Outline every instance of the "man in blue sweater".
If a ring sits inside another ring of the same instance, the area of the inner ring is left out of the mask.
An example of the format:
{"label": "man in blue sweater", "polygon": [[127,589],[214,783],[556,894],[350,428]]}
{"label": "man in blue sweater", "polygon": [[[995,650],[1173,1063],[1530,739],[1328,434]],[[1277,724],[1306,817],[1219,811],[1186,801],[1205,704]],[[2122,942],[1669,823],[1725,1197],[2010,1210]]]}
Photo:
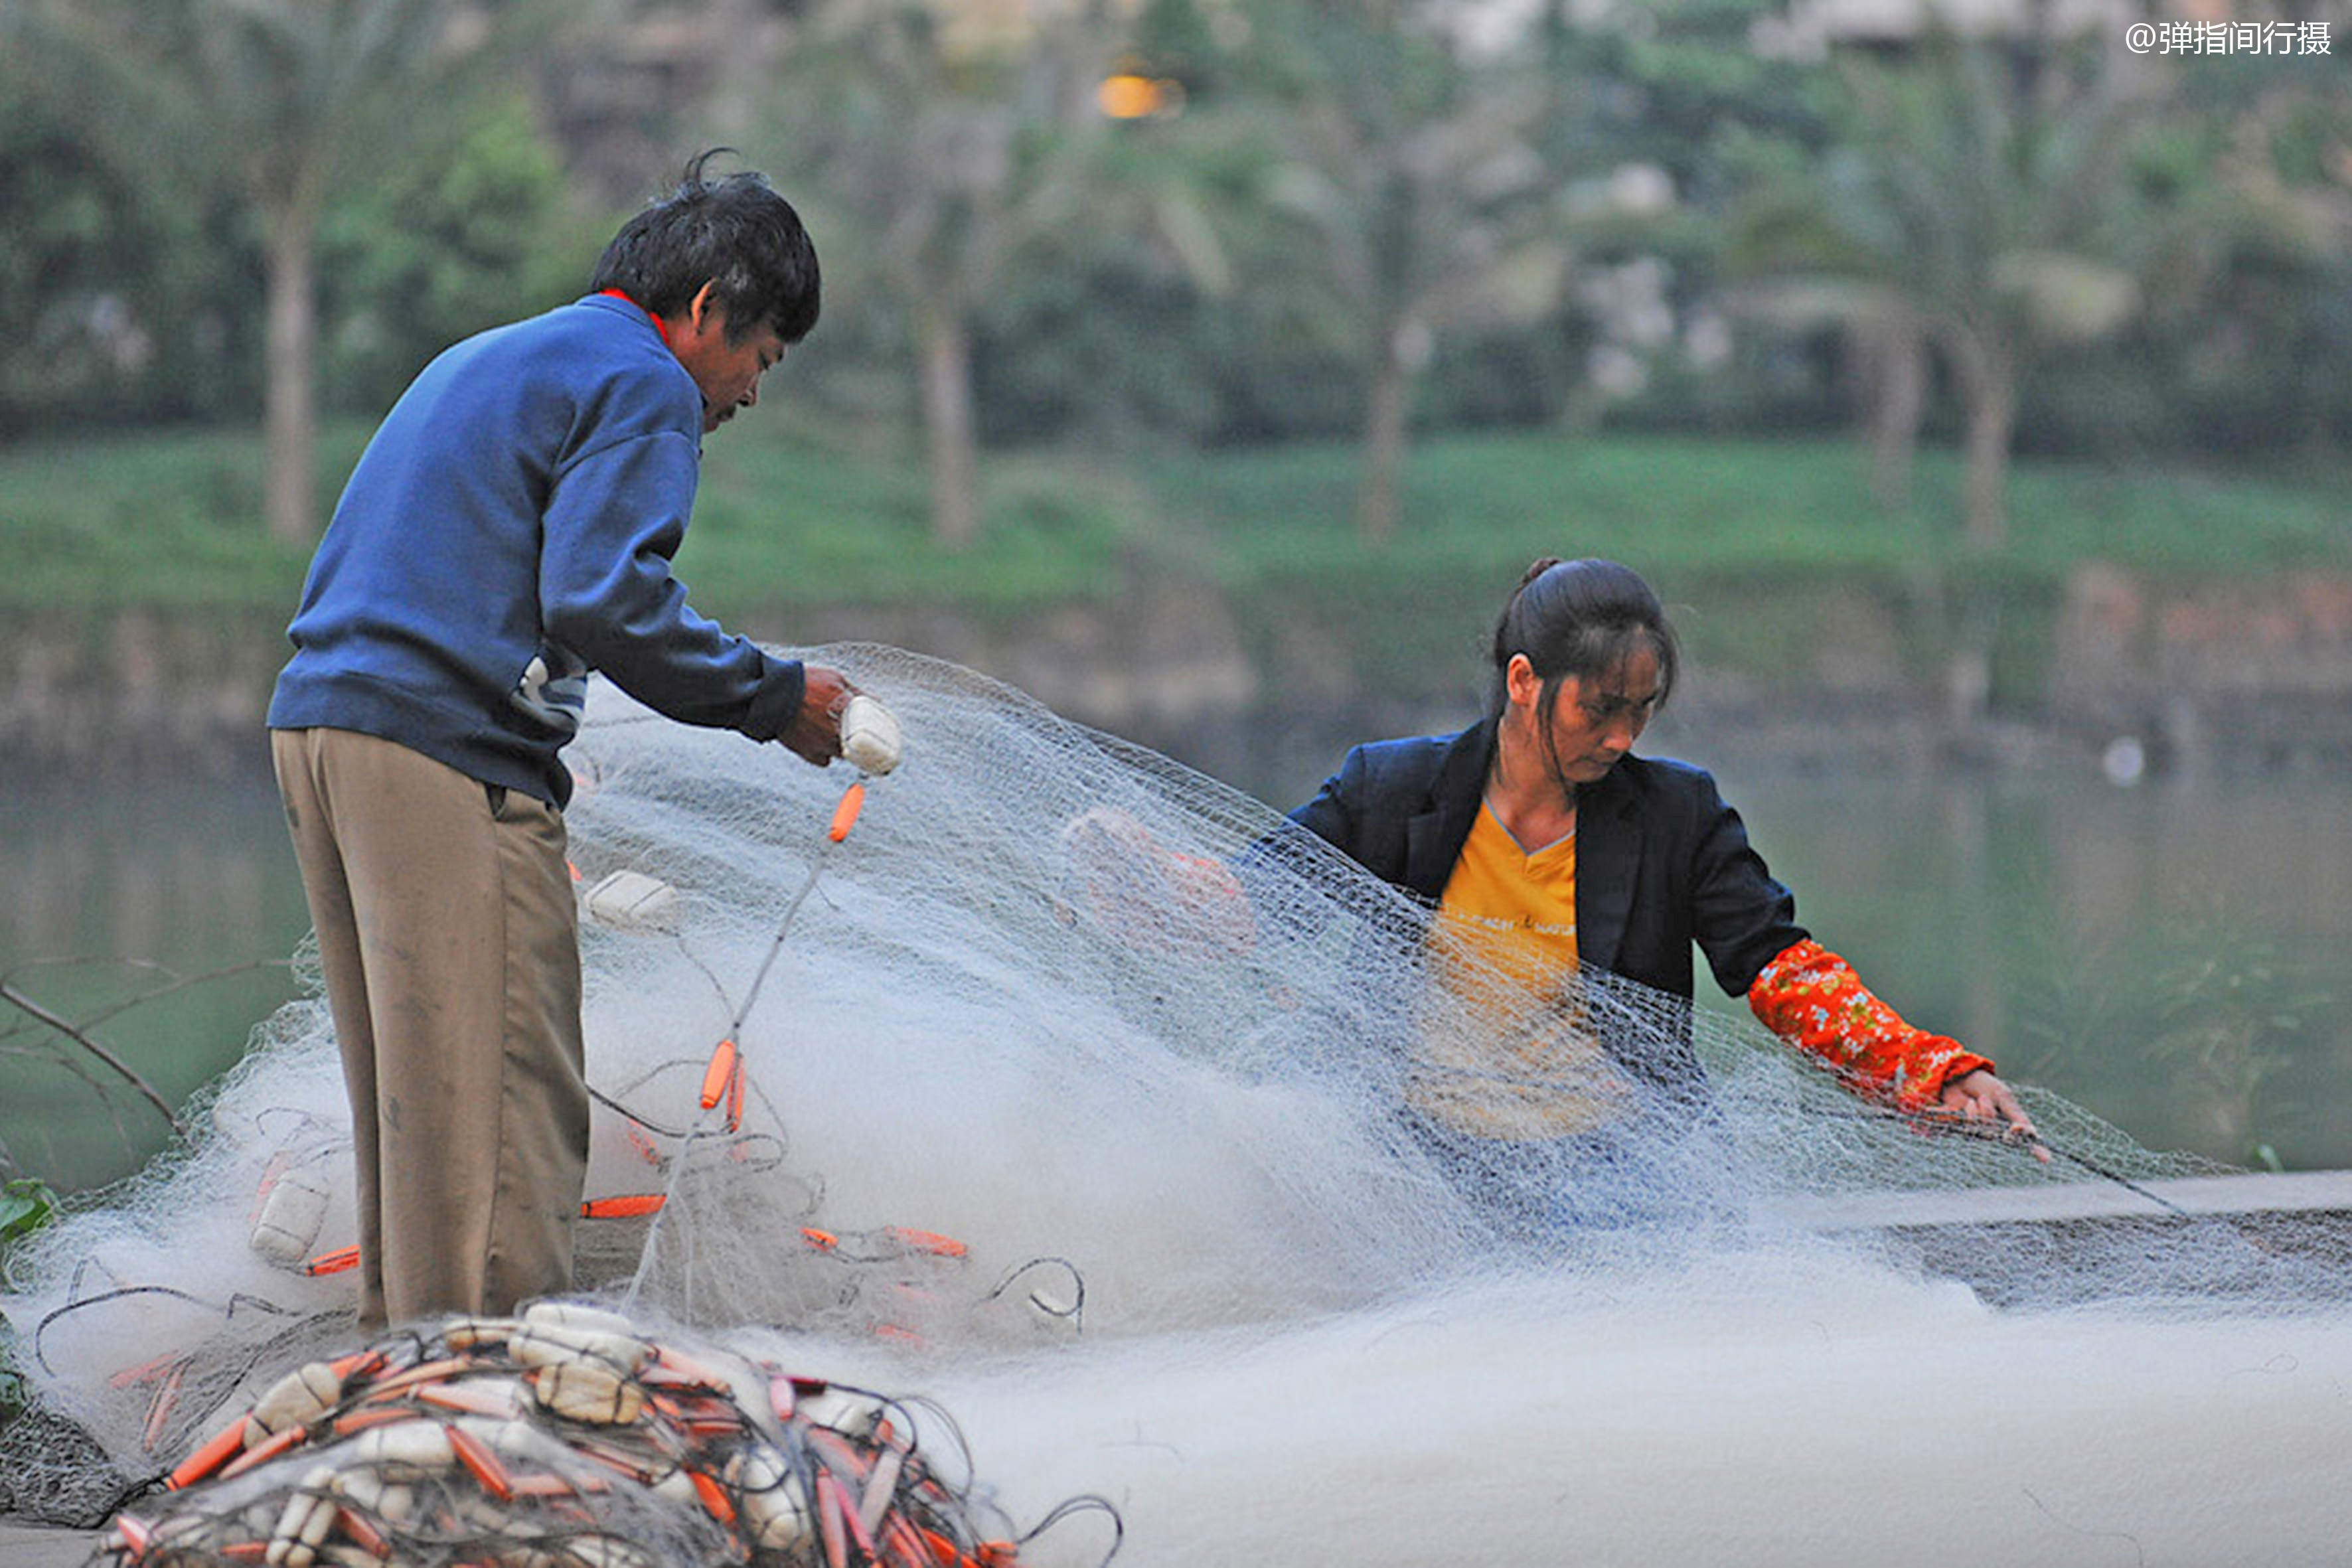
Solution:
{"label": "man in blue sweater", "polygon": [[669,571],[695,499],[701,439],[757,398],[758,382],[816,322],[818,260],[794,210],[755,173],[706,179],[704,153],[675,193],[635,216],[610,243],[582,300],[462,342],[436,357],[391,410],[352,475],[311,566],[268,717],[276,767],[315,926],[353,1114],[363,1328],[446,1312],[497,1313],[568,1286],[589,1141],[576,919],[562,814],[572,783],[559,752],[576,731],[591,670],[671,718],[778,742],[819,766],[840,752],[839,715],[852,690],[838,672],[777,658],[694,613]]}

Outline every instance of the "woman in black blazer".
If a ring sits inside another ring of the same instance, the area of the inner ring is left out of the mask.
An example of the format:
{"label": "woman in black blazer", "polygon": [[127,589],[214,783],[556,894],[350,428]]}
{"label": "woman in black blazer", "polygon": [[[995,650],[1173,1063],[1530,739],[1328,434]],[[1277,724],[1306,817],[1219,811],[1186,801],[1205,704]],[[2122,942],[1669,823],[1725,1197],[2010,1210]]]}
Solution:
{"label": "woman in black blazer", "polygon": [[[1460,733],[1361,744],[1290,820],[1428,908],[1429,918],[1365,935],[1404,963],[1359,954],[1361,984],[1339,1027],[1395,1048],[1377,1058],[1398,1070],[1406,1126],[1469,1186],[1540,1228],[1654,1206],[1632,1189],[1703,1185],[1658,1170],[1692,1150],[1685,1133],[1708,1127],[1713,1111],[1689,1037],[1696,948],[1727,994],[1745,997],[1759,1021],[1865,1099],[1909,1114],[1949,1118],[2028,1144],[2046,1161],[2025,1110],[1986,1058],[1902,1019],[1808,931],[1705,770],[1631,750],[1676,680],[1678,648],[1657,597],[1635,572],[1611,561],[1543,559],[1531,565],[1496,621],[1487,715]],[[1286,922],[1277,868],[1314,878],[1313,857],[1281,833],[1256,843],[1234,867],[1166,852],[1125,813],[1097,807],[1066,831],[1089,900],[1129,935],[1206,954],[1246,952],[1262,924]],[[1612,1166],[1647,1173],[1635,1184],[1591,1180]],[[1133,883],[1115,868],[1155,862],[1158,875]]]}
{"label": "woman in black blazer", "polygon": [[[1444,984],[1443,944],[1454,940],[1477,956],[1464,971],[1497,963],[1560,997],[1568,1026],[1446,1051],[1412,1065],[1406,1096],[1434,1142],[1486,1168],[1510,1144],[1589,1135],[1612,1119],[1591,1090],[1559,1089],[1559,1082],[1622,1068],[1642,1086],[1687,1094],[1700,1079],[1686,1031],[1643,1030],[1637,1058],[1601,1031],[1574,1027],[1574,975],[1588,968],[1612,972],[1687,1004],[1693,991],[1695,945],[1727,994],[1744,997],[1769,1029],[1832,1069],[1855,1092],[1908,1111],[1951,1115],[2030,1143],[2032,1121],[1988,1059],[1904,1021],[1796,921],[1793,899],[1748,843],[1743,824],[1705,770],[1631,750],[1675,683],[1678,648],[1657,597],[1636,573],[1611,561],[1543,559],[1531,565],[1499,616],[1492,642],[1493,683],[1486,719],[1459,733],[1360,745],[1292,820],[1434,909],[1431,973]],[[1590,1036],[1614,1059],[1596,1068]]]}

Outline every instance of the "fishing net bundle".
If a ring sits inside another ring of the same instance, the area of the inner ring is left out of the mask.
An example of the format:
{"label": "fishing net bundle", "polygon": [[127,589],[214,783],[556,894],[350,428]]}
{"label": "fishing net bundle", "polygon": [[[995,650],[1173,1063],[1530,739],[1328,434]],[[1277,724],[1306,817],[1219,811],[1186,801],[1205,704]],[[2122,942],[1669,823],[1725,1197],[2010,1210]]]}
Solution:
{"label": "fishing net bundle", "polygon": [[669,1337],[645,1339],[633,1320],[578,1304],[541,1301],[513,1319],[455,1319],[287,1372],[174,1468],[161,1497],[119,1515],[104,1548],[116,1561],[217,1568],[256,1557],[278,1565],[501,1563],[531,1568],[656,1568],[672,1563],[845,1563],[854,1546],[861,1560],[912,1568],[992,1568],[1014,1563],[1020,1544],[968,1484],[969,1456],[952,1452],[953,1476],[937,1470],[923,1429],[957,1436],[940,1414]]}
{"label": "fishing net bundle", "polygon": [[[1698,1449],[1750,1442],[1745,1475],[1775,1476],[1792,1394],[1726,1350],[1766,1324],[1764,1363],[1850,1393],[1874,1422],[1922,1367],[1985,1335],[2053,1387],[2123,1342],[2116,1322],[2200,1354],[2213,1334],[2297,1328],[2299,1363],[2319,1377],[2337,1355],[2347,1266],[2327,1215],[2202,1213],[2217,1165],[2146,1150],[2076,1106],[2023,1091],[2053,1157],[1861,1097],[1749,1023],[1590,971],[1551,995],[1426,984],[1432,916],[1251,799],[959,668],[887,647],[814,649],[898,715],[907,755],[847,820],[848,771],[661,721],[602,686],[569,756],[580,785],[568,816],[582,898],[589,1076],[597,1095],[581,1289],[685,1343],[870,1387],[919,1387],[952,1412],[1010,1514],[1036,1520],[1068,1496],[1110,1492],[1148,1561],[1311,1560],[1331,1543],[1297,1534],[1301,1477],[1345,1486],[1313,1513],[1361,1521],[1349,1554],[1387,1561],[1570,1542],[1574,1531],[1522,1496],[1575,1454],[1604,1482],[1623,1451],[1653,1456],[1643,1476],[1583,1495],[1631,1510],[1659,1490],[1654,1433],[1624,1429],[1629,1368],[1650,1394],[1705,1365],[1720,1380],[1685,1411]],[[42,1415],[0,1433],[19,1511],[88,1515],[171,1468],[299,1365],[351,1354],[345,1112],[324,1005],[312,1000],[274,1017],[208,1100],[189,1143],[15,1256],[5,1304]],[[1569,1020],[1590,1045],[1570,1081],[1533,1087],[1586,1107],[1576,1136],[1468,1148],[1417,1135],[1399,1107],[1478,1077],[1481,1040]],[[1491,1444],[1499,1420],[1519,1439],[1454,1493],[1398,1486]],[[1985,1464],[1971,1404],[1906,1419]],[[1825,1378],[1801,1347],[1868,1325],[1842,1376]],[[1680,1493],[1650,1526],[1664,1539],[1708,1516]],[[2315,1505],[2298,1495],[2264,1517],[2302,1521]],[[680,1497],[681,1536],[709,1525]]]}

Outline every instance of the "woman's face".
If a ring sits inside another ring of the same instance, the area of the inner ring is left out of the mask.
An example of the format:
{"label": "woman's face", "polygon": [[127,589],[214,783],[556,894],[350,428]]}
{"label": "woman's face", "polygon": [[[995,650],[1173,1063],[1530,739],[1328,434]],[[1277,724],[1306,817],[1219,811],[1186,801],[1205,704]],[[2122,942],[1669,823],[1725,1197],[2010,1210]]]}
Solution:
{"label": "woman's face", "polygon": [[1538,746],[1543,765],[1570,784],[1593,784],[1605,775],[1631,749],[1643,731],[1657,704],[1660,682],[1659,661],[1654,650],[1639,648],[1595,678],[1563,677],[1550,709],[1548,745],[1543,731],[1542,683],[1524,656],[1515,656],[1507,670],[1507,689],[1514,720]]}

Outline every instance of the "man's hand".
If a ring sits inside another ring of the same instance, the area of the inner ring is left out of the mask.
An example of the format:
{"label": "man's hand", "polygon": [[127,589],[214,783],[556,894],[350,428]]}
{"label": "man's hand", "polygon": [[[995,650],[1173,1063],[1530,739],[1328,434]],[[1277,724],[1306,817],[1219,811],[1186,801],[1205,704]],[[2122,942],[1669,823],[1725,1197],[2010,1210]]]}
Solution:
{"label": "man's hand", "polygon": [[840,717],[856,688],[839,672],[826,667],[804,666],[805,690],[801,708],[791,723],[777,736],[778,741],[803,759],[823,768],[841,753]]}

